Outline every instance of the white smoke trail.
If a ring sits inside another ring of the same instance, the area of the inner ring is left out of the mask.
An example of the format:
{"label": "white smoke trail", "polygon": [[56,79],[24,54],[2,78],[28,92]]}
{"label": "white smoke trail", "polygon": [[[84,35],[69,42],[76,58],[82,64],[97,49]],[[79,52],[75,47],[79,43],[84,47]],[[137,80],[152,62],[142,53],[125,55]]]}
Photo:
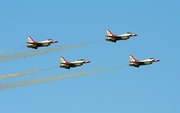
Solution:
{"label": "white smoke trail", "polygon": [[32,56],[44,54],[51,52],[59,51],[63,50],[67,50],[72,48],[76,48],[82,46],[84,46],[97,43],[98,42],[100,42],[98,41],[96,42],[90,42],[79,44],[77,44],[66,46],[57,47],[44,49],[45,50],[39,50],[27,52],[15,54],[12,55],[0,56],[0,62],[4,62],[10,60],[14,60],[20,58],[25,58],[29,56]]}
{"label": "white smoke trail", "polygon": [[0,76],[0,80],[12,78],[20,76],[25,76],[26,75],[33,74],[45,71],[50,70],[55,68],[57,67],[52,67],[54,68],[50,68],[44,69],[34,70],[22,72],[12,74],[8,74],[2,75]]}
{"label": "white smoke trail", "polygon": [[67,74],[63,75],[55,76],[47,78],[41,78],[33,80],[24,81],[15,83],[3,84],[0,85],[0,90],[4,90],[10,88],[15,88],[20,86],[24,86],[36,84],[47,82],[52,82],[57,80],[71,78],[81,76],[92,74],[103,72],[111,70],[120,69],[118,68],[126,67],[124,66],[118,66],[116,67],[110,68],[106,68],[94,70],[87,71],[83,72],[79,72],[71,74]]}
{"label": "white smoke trail", "polygon": [[10,50],[2,50],[1,49],[0,54],[7,52],[13,51],[13,49],[8,49]]}
{"label": "white smoke trail", "polygon": [[1,54],[9,52],[11,52],[24,48],[24,46],[22,46],[22,47],[10,49],[5,50],[1,50],[0,53]]}

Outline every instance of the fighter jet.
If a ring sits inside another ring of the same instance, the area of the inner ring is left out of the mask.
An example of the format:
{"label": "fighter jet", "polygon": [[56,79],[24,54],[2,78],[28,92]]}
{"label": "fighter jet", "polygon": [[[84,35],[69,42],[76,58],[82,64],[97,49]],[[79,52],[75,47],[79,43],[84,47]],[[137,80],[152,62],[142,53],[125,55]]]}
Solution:
{"label": "fighter jet", "polygon": [[72,67],[82,66],[83,64],[90,63],[90,60],[80,59],[73,62],[69,62],[62,56],[60,57],[61,63],[60,67],[62,68],[69,69]]}
{"label": "fighter jet", "polygon": [[28,42],[26,43],[28,43],[27,47],[30,48],[37,49],[39,47],[47,47],[52,43],[56,43],[59,41],[55,40],[49,39],[39,42],[34,41],[29,35],[28,38]]}
{"label": "fighter jet", "polygon": [[130,58],[130,62],[129,66],[132,66],[140,68],[138,67],[144,65],[149,65],[153,63],[154,62],[158,62],[161,60],[153,58],[149,58],[144,60],[137,60],[131,55],[128,57]]}
{"label": "fighter jet", "polygon": [[106,41],[110,41],[116,43],[117,40],[126,40],[130,38],[131,37],[137,36],[137,34],[134,34],[130,32],[124,33],[126,34],[117,35],[113,34],[110,30],[106,30],[106,35],[107,33],[106,38],[107,36]]}

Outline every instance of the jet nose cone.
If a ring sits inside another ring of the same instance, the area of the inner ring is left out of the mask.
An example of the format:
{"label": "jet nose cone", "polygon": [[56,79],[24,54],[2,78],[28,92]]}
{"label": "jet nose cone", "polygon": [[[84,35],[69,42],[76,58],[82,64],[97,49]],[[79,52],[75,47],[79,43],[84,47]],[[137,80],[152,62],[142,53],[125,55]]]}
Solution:
{"label": "jet nose cone", "polygon": [[58,43],[58,40],[54,40],[54,43]]}
{"label": "jet nose cone", "polygon": [[87,60],[86,63],[90,63],[90,60]]}
{"label": "jet nose cone", "polygon": [[160,62],[161,61],[157,59],[156,62]]}
{"label": "jet nose cone", "polygon": [[133,36],[138,36],[138,34],[133,34]]}

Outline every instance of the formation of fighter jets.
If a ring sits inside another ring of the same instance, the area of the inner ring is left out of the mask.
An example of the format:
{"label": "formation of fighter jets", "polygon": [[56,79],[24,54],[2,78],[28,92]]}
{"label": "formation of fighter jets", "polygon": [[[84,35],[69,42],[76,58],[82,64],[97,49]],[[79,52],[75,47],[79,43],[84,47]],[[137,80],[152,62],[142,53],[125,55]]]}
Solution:
{"label": "formation of fighter jets", "polygon": [[[138,36],[137,34],[129,32],[119,35],[117,35],[113,34],[110,30],[106,30],[106,41],[110,41],[116,43],[116,41],[121,40],[126,40],[131,38],[129,37],[133,37]],[[30,48],[34,49],[38,49],[38,47],[47,47],[51,45],[53,43],[58,43],[58,40],[49,39],[39,42],[35,41],[29,36],[28,35],[28,40],[27,44],[28,43],[27,47]],[[62,55],[60,58],[61,61],[60,66],[62,68],[69,69],[73,67],[83,66],[81,65],[86,64],[90,63],[90,60],[80,59],[73,62],[70,62],[66,60]],[[128,57],[130,58],[130,62],[129,66],[139,67],[138,68],[140,67],[138,66],[148,65],[152,64],[154,62],[158,62],[161,60],[153,58],[149,58],[144,60],[137,60],[131,55]]]}

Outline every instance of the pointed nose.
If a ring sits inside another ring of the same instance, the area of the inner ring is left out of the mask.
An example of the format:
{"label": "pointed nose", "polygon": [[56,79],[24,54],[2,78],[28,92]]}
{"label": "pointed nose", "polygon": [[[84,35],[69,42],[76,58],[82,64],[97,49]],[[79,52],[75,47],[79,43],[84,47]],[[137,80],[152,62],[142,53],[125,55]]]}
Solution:
{"label": "pointed nose", "polygon": [[138,36],[138,34],[133,34],[133,36]]}
{"label": "pointed nose", "polygon": [[54,40],[54,43],[58,43],[58,40]]}
{"label": "pointed nose", "polygon": [[157,59],[156,62],[160,62],[161,61]]}
{"label": "pointed nose", "polygon": [[90,63],[90,60],[87,60],[86,63]]}

